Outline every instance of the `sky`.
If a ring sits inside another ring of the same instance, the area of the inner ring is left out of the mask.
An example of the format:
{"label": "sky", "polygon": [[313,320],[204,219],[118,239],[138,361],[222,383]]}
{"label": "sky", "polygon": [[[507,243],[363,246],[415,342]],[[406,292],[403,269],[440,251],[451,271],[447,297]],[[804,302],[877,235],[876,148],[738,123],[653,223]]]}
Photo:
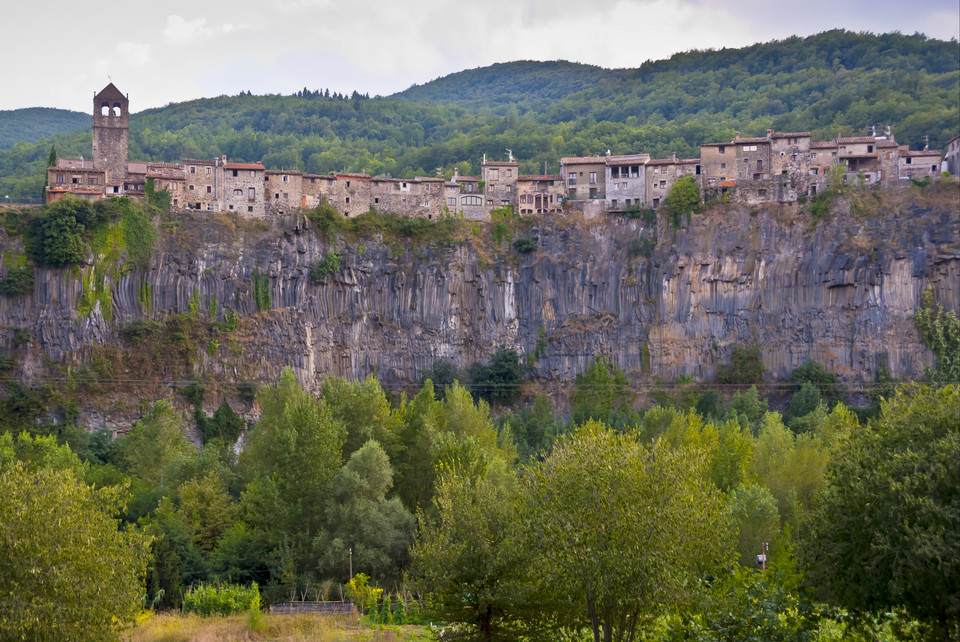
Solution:
{"label": "sky", "polygon": [[255,94],[290,94],[304,88],[384,96],[457,71],[516,60],[567,60],[613,68],[633,67],[691,49],[731,48],[838,28],[854,31],[920,33],[940,39],[960,38],[960,3],[956,0],[804,0],[788,3],[776,0],[472,0],[456,2],[429,0],[383,0],[376,2],[321,0],[231,0],[89,3],[50,0],[42,4],[19,2],[4,7],[0,110],[40,106],[91,112],[93,95],[111,81],[130,97],[131,112],[197,98],[251,91]]}

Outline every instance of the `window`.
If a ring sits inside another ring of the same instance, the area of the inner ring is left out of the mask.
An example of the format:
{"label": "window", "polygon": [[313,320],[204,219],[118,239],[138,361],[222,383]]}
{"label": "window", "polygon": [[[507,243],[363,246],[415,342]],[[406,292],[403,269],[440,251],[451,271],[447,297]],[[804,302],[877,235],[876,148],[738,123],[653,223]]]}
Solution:
{"label": "window", "polygon": [[234,189],[233,191],[233,195],[238,197],[242,197],[243,193],[243,190],[241,189]]}
{"label": "window", "polygon": [[374,198],[374,203],[377,204],[379,203],[379,198],[377,197]]}
{"label": "window", "polygon": [[253,208],[252,206],[248,206],[247,209],[248,212],[253,212]]}
{"label": "window", "polygon": [[454,197],[449,197],[446,199],[448,207],[449,206],[454,206],[454,208],[457,204],[457,199]]}
{"label": "window", "polygon": [[758,189],[758,197],[765,197],[766,195],[766,190],[764,189]]}
{"label": "window", "polygon": [[726,168],[726,164],[727,163],[723,162],[720,165],[721,170]]}
{"label": "window", "polygon": [[280,195],[279,193],[275,193],[275,199],[279,199]]}
{"label": "window", "polygon": [[722,145],[718,147],[718,153],[720,154],[724,154],[725,152],[725,146],[722,146]]}
{"label": "window", "polygon": [[92,185],[97,185],[98,183],[98,177],[96,176],[90,176],[88,182]]}
{"label": "window", "polygon": [[747,152],[752,151],[757,151],[757,145],[746,145],[743,147],[743,151]]}
{"label": "window", "polygon": [[351,197],[346,197],[345,200],[346,203],[349,204],[351,203]]}
{"label": "window", "polygon": [[253,202],[256,198],[256,192],[255,188],[251,187],[248,190],[248,200]]}
{"label": "window", "polygon": [[234,169],[233,171],[232,169],[232,176],[234,177],[238,177],[238,170]]}
{"label": "window", "polygon": [[873,147],[872,145],[868,145],[867,148],[867,152],[869,153],[873,153]]}
{"label": "window", "polygon": [[931,165],[931,171],[932,173],[936,173],[937,169],[937,165]]}
{"label": "window", "polygon": [[659,186],[659,188],[663,189],[666,188],[666,181],[660,181]]}
{"label": "window", "polygon": [[289,178],[287,175],[283,175],[282,178],[282,182],[289,182]]}
{"label": "window", "polygon": [[575,173],[574,173],[569,176],[569,185],[574,187],[577,183],[577,177]]}
{"label": "window", "polygon": [[[815,153],[811,153],[809,156],[810,159],[815,159],[817,158],[817,154]],[[889,156],[888,157],[889,159]]]}
{"label": "window", "polygon": [[492,181],[496,181],[499,177],[499,173],[498,169],[494,168],[490,168],[489,170],[488,168],[488,179]]}
{"label": "window", "polygon": [[191,166],[189,170],[189,173],[194,174],[196,173],[196,168],[195,166]]}
{"label": "window", "polygon": [[255,177],[255,170],[250,170],[250,174],[249,172],[250,177]]}
{"label": "window", "polygon": [[465,196],[467,195],[461,197],[461,205],[466,206],[483,206],[483,201],[482,197],[478,196]]}
{"label": "window", "polygon": [[617,200],[616,199],[612,199],[611,203],[611,207],[616,208],[618,204]]}
{"label": "window", "polygon": [[208,194],[212,193],[212,186],[208,185],[207,187],[206,185],[206,191]]}
{"label": "window", "polygon": [[72,179],[72,184],[80,184],[81,182],[81,177],[79,176],[73,176]]}
{"label": "window", "polygon": [[283,198],[285,199],[289,199],[289,194],[287,193],[283,193]]}
{"label": "window", "polygon": [[[507,185],[506,188],[506,192],[510,193],[513,191],[513,187],[509,185]],[[429,191],[429,187],[428,185],[428,189]]]}
{"label": "window", "polygon": [[188,190],[192,191],[195,190],[195,186],[192,184],[188,186]]}
{"label": "window", "polygon": [[208,175],[210,175],[212,170],[212,168],[208,166],[206,167],[205,168],[205,173]]}
{"label": "window", "polygon": [[346,187],[350,188],[351,183],[350,181],[346,181]]}
{"label": "window", "polygon": [[431,186],[430,184],[426,184],[425,187],[425,191],[429,191],[431,190]]}
{"label": "window", "polygon": [[906,158],[906,164],[912,164],[912,159],[910,158]]}
{"label": "window", "polygon": [[207,208],[208,211],[217,211],[219,208],[218,204],[214,203],[208,203]]}
{"label": "window", "polygon": [[61,184],[65,182],[65,175],[61,174],[57,174],[56,177],[56,183],[57,183]]}

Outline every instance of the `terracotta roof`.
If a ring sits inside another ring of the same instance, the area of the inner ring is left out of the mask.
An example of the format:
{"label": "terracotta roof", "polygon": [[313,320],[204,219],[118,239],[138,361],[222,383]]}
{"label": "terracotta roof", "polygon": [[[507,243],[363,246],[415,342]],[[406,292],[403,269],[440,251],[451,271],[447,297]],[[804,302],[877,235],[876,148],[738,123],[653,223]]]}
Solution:
{"label": "terracotta roof", "polygon": [[456,178],[458,182],[479,182],[481,178],[473,176],[457,176]]}
{"label": "terracotta roof", "polygon": [[482,162],[482,166],[497,166],[516,167],[519,163],[516,161],[486,161]]}
{"label": "terracotta roof", "polygon": [[224,165],[225,169],[234,170],[265,170],[265,167],[259,162],[255,163],[225,163]]}
{"label": "terracotta roof", "polygon": [[781,132],[773,132],[770,137],[773,138],[795,138],[810,137],[810,132],[789,132],[785,133]]}
{"label": "terracotta roof", "polygon": [[363,173],[357,173],[339,172],[334,174],[338,178],[349,178],[364,179],[368,180],[371,179],[370,175]]}
{"label": "terracotta roof", "polygon": [[328,180],[333,180],[336,178],[327,174],[323,175],[309,174],[303,174],[303,178],[315,179],[320,178]]}
{"label": "terracotta roof", "polygon": [[838,144],[847,144],[870,143],[875,143],[875,138],[872,136],[860,136],[858,137],[839,137],[837,140]]}
{"label": "terracotta roof", "polygon": [[562,157],[560,160],[561,164],[567,165],[576,164],[605,164],[607,159],[605,156],[594,156],[592,157]]}
{"label": "terracotta roof", "polygon": [[57,161],[56,168],[69,169],[96,169],[92,159],[82,159],[58,158]]}
{"label": "terracotta roof", "polygon": [[701,160],[700,158],[690,158],[686,159],[681,159],[680,163],[687,164],[698,164],[702,161]]}
{"label": "terracotta roof", "polygon": [[610,156],[606,158],[606,165],[615,165],[626,164],[624,165],[640,164],[650,159],[650,155],[645,153],[639,153],[641,154]]}
{"label": "terracotta roof", "polygon": [[819,141],[815,142],[811,142],[810,147],[812,149],[819,149],[832,148],[837,146],[836,141]]}
{"label": "terracotta roof", "polygon": [[680,164],[684,162],[679,159],[671,159],[652,159],[647,161],[646,165],[669,165]]}
{"label": "terracotta roof", "polygon": [[182,169],[183,167],[181,163],[155,162],[149,161],[147,163],[148,167],[153,168],[165,168]]}
{"label": "terracotta roof", "polygon": [[143,162],[127,162],[127,170],[128,174],[132,173],[139,174],[145,174],[147,171],[147,163]]}
{"label": "terracotta roof", "polygon": [[518,181],[562,181],[563,177],[559,175],[518,175]]}
{"label": "terracotta roof", "polygon": [[900,152],[900,157],[910,157],[937,156],[937,157],[941,156],[941,152],[937,150],[905,150]]}
{"label": "terracotta roof", "polygon": [[720,182],[720,186],[723,187],[735,187],[736,183],[734,180],[726,180]]}
{"label": "terracotta roof", "polygon": [[751,137],[749,138],[739,138],[731,140],[731,144],[745,144],[768,143],[769,139],[765,137]]}
{"label": "terracotta roof", "polygon": [[890,147],[891,148],[900,146],[899,144],[893,140],[886,139],[888,140],[878,140],[876,146],[886,148]]}
{"label": "terracotta roof", "polygon": [[214,165],[217,161],[214,159],[205,160],[201,159],[183,159],[181,162],[186,165],[190,164],[197,165]]}
{"label": "terracotta roof", "polygon": [[304,175],[300,171],[296,170],[266,170],[265,174],[272,175]]}
{"label": "terracotta roof", "polygon": [[415,176],[414,180],[422,182],[445,182],[445,179],[438,177],[427,177]]}

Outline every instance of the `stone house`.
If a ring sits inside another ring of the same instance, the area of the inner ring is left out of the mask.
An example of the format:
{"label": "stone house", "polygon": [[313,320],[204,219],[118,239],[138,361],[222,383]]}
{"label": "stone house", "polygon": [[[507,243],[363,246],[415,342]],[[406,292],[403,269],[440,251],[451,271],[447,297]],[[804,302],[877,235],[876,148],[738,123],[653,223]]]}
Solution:
{"label": "stone house", "polygon": [[942,169],[949,172],[952,176],[960,176],[960,136],[956,136],[947,142]]}
{"label": "stone house", "polygon": [[689,159],[678,159],[675,154],[671,159],[652,159],[647,161],[645,165],[646,199],[641,205],[645,207],[658,208],[667,196],[674,182],[684,176],[693,176],[699,180],[702,170],[701,160],[697,158]]}
{"label": "stone house", "polygon": [[270,211],[276,213],[281,213],[292,210],[304,208],[306,204],[303,189],[303,173],[293,170],[265,170],[263,177],[264,195]]}
{"label": "stone house", "polygon": [[167,191],[171,200],[171,207],[179,209],[183,193],[185,182],[183,165],[178,163],[147,162],[145,179],[154,179],[154,189],[158,191],[163,190]]}
{"label": "stone house", "polygon": [[224,157],[216,159],[189,159],[182,161],[184,169],[184,189],[182,207],[189,209],[209,211],[218,211],[222,202],[223,166]]}
{"label": "stone house", "polygon": [[303,174],[301,181],[301,190],[303,207],[309,209],[313,209],[320,206],[323,200],[329,200],[330,195],[334,192],[334,186],[336,179],[334,175],[325,175]]}
{"label": "stone house", "polygon": [[591,157],[564,157],[560,159],[562,176],[566,190],[567,198],[571,200],[585,200],[606,199],[606,190],[605,185],[607,156],[593,156]]}
{"label": "stone house", "polygon": [[483,220],[485,213],[485,201],[480,177],[474,176],[460,176],[458,168],[454,167],[454,175],[451,182],[457,186],[458,194],[457,213],[470,220]]}
{"label": "stone house", "polygon": [[516,209],[518,204],[518,185],[519,169],[517,161],[487,161],[485,157],[481,165],[481,176],[484,183],[485,217],[488,219],[492,210],[504,207],[511,207]]}
{"label": "stone house", "polygon": [[898,180],[921,179],[926,177],[935,178],[941,174],[941,155],[939,151],[926,149],[912,151],[904,147],[899,150],[898,167]]}
{"label": "stone house", "polygon": [[53,202],[67,195],[90,200],[97,200],[104,197],[106,176],[104,169],[96,168],[93,159],[77,159],[59,158],[54,166],[47,168],[47,189],[46,198],[47,202]]}
{"label": "stone house", "polygon": [[260,219],[266,217],[265,204],[267,200],[265,189],[265,167],[260,163],[244,163],[226,162],[225,155],[223,159],[222,184],[222,209],[229,211],[238,212],[248,217]]}
{"label": "stone house", "polygon": [[342,172],[334,174],[336,180],[331,184],[332,192],[327,198],[328,202],[346,216],[356,216],[369,210],[371,206],[377,204],[371,196],[371,185],[372,177],[365,173],[352,173]]}
{"label": "stone house", "polygon": [[631,208],[637,208],[646,207],[647,192],[646,164],[650,159],[650,154],[617,155],[606,157],[605,177],[606,199],[609,211],[621,211]]}
{"label": "stone house", "polygon": [[559,212],[562,206],[564,191],[563,177],[559,175],[520,175],[517,182],[519,214],[523,215],[544,214],[555,214]]}

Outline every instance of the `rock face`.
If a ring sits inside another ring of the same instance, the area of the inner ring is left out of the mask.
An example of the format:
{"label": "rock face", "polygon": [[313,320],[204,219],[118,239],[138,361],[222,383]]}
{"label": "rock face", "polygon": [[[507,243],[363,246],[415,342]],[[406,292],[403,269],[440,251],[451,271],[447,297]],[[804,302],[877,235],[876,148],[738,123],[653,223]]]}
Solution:
{"label": "rock face", "polygon": [[[121,344],[121,328],[144,315],[158,318],[188,309],[192,298],[204,312],[212,305],[221,317],[230,309],[240,314],[239,354],[248,376],[272,382],[286,364],[310,387],[331,374],[354,378],[375,374],[386,384],[411,382],[438,357],[466,366],[503,346],[537,354],[533,372],[539,379],[570,379],[601,353],[629,373],[672,379],[680,374],[708,380],[736,346],[758,343],[769,378],[782,379],[810,359],[818,360],[849,382],[872,381],[879,365],[898,378],[917,378],[933,357],[920,341],[911,319],[926,286],[947,309],[960,310],[960,222],[954,195],[940,203],[914,202],[857,220],[842,205],[815,226],[794,207],[747,208],[717,207],[695,216],[685,229],[675,230],[662,220],[654,226],[639,219],[571,217],[538,222],[529,233],[538,239],[538,251],[517,256],[505,242],[499,251],[492,247],[489,230],[472,230],[463,243],[394,250],[376,239],[326,244],[301,217],[291,217],[268,229],[254,227],[241,231],[224,220],[184,220],[174,232],[162,232],[150,268],[121,270],[111,283],[112,315],[97,307],[86,317],[77,313],[82,286],[75,269],[37,269],[34,295],[0,299],[0,322],[9,336],[17,326],[30,329],[35,339],[19,366],[27,378],[44,373],[51,361],[77,365],[89,344]],[[334,248],[344,254],[343,271],[319,284],[310,282],[309,267]],[[201,377],[237,376],[237,367],[199,353],[195,368]],[[251,289],[255,272],[269,277],[270,309],[259,313]],[[3,252],[18,252],[19,240],[6,240]]]}

